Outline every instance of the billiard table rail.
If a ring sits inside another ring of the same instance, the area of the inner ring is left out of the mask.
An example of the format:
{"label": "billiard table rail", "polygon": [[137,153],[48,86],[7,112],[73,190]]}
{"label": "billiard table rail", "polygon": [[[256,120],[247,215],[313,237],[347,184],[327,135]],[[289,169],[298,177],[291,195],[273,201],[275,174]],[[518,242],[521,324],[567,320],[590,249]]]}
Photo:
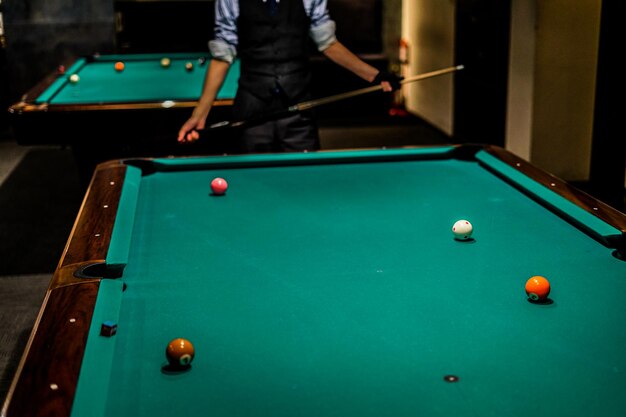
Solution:
{"label": "billiard table rail", "polygon": [[[111,247],[111,239],[113,235],[115,226],[119,219],[118,212],[123,201],[122,196],[126,174],[128,168],[120,163],[113,167],[110,163],[107,168],[96,170],[80,209],[79,214],[71,232],[70,237],[64,250],[58,268],[62,269],[68,266],[82,264],[86,262],[90,264],[105,263]],[[58,284],[63,285],[74,282],[70,280],[69,282],[64,281]],[[119,269],[116,262],[112,264],[112,268]]]}
{"label": "billiard table rail", "polygon": [[[609,248],[615,249],[612,255],[621,260],[626,260],[626,215],[567,182],[500,147],[492,145],[486,145],[483,150],[522,175],[531,179],[562,199],[574,209],[579,208],[588,214],[587,218],[583,218],[580,213],[564,209],[560,202],[551,198],[549,193],[539,195],[493,167],[486,167],[534,200],[555,212],[568,221],[584,231]],[[590,222],[589,218],[597,218],[599,222]],[[604,225],[610,226],[608,230]]]}
{"label": "billiard table rail", "polygon": [[122,211],[124,182],[132,179],[132,175],[127,175],[128,167],[118,161],[104,164],[95,172],[82,204],[59,263],[51,281],[0,414],[2,417],[27,416],[70,415],[87,339],[92,322],[93,310],[100,288],[101,279],[120,277],[124,266],[116,260],[107,264],[115,224],[120,227],[118,211]]}
{"label": "billiard table rail", "polygon": [[[92,279],[73,284],[48,289],[11,385],[0,413],[1,417],[24,416],[33,416],[70,415],[87,339],[92,320],[93,310],[100,284],[100,279]],[[57,271],[53,281],[66,273]]]}
{"label": "billiard table rail", "polygon": [[[196,99],[188,100],[169,100],[150,102],[136,101],[138,102],[114,103],[89,103],[77,105],[65,104],[54,104],[44,103],[38,104],[25,101],[21,101],[12,105],[9,109],[9,113],[20,115],[24,113],[41,112],[87,112],[91,111],[152,110],[178,108],[184,108],[186,109],[193,108],[198,104]],[[213,106],[227,106],[232,105],[234,101],[230,99],[221,99],[214,102]]]}

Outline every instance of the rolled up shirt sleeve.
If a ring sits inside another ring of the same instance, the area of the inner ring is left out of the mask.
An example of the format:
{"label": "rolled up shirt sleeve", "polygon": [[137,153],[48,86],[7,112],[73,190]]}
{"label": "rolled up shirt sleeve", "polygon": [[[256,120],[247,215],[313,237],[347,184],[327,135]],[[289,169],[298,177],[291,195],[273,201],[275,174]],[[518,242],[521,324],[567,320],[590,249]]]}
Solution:
{"label": "rolled up shirt sleeve", "polygon": [[323,51],[332,44],[337,41],[335,32],[336,26],[334,21],[330,17],[327,7],[327,0],[308,0],[311,2],[306,6],[310,7],[308,13],[311,23],[309,34],[317,46],[319,51]]}
{"label": "rolled up shirt sleeve", "polygon": [[237,55],[237,47],[238,43],[237,26],[236,22],[239,15],[239,8],[238,1],[234,0],[216,0],[215,5],[215,35],[213,40],[209,41],[209,49],[213,58],[232,63]]}
{"label": "rolled up shirt sleeve", "polygon": [[209,41],[209,50],[211,54],[212,58],[224,61],[232,64],[235,59],[237,55],[237,51],[234,46],[217,39]]}

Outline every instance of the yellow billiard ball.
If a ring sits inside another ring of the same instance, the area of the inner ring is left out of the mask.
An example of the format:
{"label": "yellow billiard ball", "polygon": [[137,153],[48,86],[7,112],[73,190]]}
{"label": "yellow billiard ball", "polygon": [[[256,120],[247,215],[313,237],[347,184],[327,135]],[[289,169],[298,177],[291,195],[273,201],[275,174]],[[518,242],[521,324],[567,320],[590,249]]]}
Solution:
{"label": "yellow billiard ball", "polygon": [[191,71],[193,68],[193,64],[192,62],[188,62],[185,64],[185,68],[187,71]]}
{"label": "yellow billiard ball", "polygon": [[189,340],[182,338],[175,338],[167,345],[166,352],[166,357],[169,363],[173,367],[184,367],[190,365],[195,355],[195,350],[192,344]]}
{"label": "yellow billiard ball", "polygon": [[171,63],[171,60],[169,58],[165,57],[163,58],[162,58],[160,62],[162,67],[169,67]]}

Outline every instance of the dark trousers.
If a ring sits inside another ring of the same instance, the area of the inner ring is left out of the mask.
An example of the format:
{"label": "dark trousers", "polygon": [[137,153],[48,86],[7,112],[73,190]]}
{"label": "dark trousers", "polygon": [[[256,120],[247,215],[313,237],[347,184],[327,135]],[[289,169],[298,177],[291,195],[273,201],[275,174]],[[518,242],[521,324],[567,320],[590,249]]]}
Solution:
{"label": "dark trousers", "polygon": [[[285,152],[311,151],[320,149],[317,124],[312,110],[302,112],[296,112],[285,117],[271,119],[257,123],[253,123],[242,131],[239,139],[241,151],[247,153]],[[260,116],[287,109],[290,103],[278,95],[269,101],[265,101],[242,89],[238,89],[234,105],[233,114],[235,120],[254,120]]]}

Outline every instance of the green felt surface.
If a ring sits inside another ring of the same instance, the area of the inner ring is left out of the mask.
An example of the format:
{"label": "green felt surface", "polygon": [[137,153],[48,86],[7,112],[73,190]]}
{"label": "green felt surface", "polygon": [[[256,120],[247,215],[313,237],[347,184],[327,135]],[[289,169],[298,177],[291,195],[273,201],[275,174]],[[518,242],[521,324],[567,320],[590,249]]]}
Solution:
{"label": "green felt surface", "polygon": [[[138,200],[139,189],[141,182],[141,170],[133,166],[127,166],[123,185],[111,238],[105,262],[109,266],[123,268],[127,263],[130,250],[131,240],[132,235],[128,232],[133,229],[134,222],[136,217],[136,208]],[[117,185],[112,182],[108,185],[113,187]]]}
{"label": "green felt surface", "polygon": [[107,393],[110,381],[109,375],[115,360],[114,354],[116,340],[115,336],[111,337],[101,336],[100,334],[102,323],[109,321],[115,323],[119,323],[119,313],[122,300],[123,282],[119,280],[102,280],[99,287],[99,295],[95,306],[89,333],[89,342],[86,347],[83,361],[92,365],[82,367],[76,392],[76,397],[81,401],[75,401],[72,411],[72,416],[95,416],[102,415],[108,400]]}
{"label": "green felt surface", "polygon": [[[208,54],[185,54],[105,55],[97,58],[90,62],[83,58],[79,60],[37,98],[36,103],[63,104],[125,103],[164,101],[196,100],[200,95],[209,60],[202,66],[198,63],[198,59]],[[239,63],[237,60],[232,66],[222,87],[216,99],[234,99],[237,89],[239,74]],[[170,67],[161,67],[160,60],[164,55],[170,57],[171,63]],[[116,61],[124,61],[125,69],[119,72],[113,68]],[[79,82],[74,84],[69,82],[69,76],[76,73],[80,78]],[[188,61],[194,64],[193,71],[187,71],[184,66]]]}
{"label": "green felt surface", "polygon": [[[557,416],[622,416],[626,410],[626,327],[622,326],[626,311],[626,263],[611,256],[612,251],[474,162],[438,160],[365,163],[338,163],[311,166],[211,168],[155,173],[142,178],[128,262],[122,280],[129,286],[123,294],[113,364],[102,371],[102,378],[109,378],[104,416],[204,415],[221,416]],[[192,340],[197,352],[190,371],[175,375],[161,373],[167,343],[178,336]],[[534,305],[527,302],[523,284],[531,275],[544,275],[552,281],[552,305]],[[475,226],[474,242],[455,242],[450,229],[454,221],[465,218]],[[225,197],[210,196],[209,183],[216,175],[226,178],[231,186]],[[460,382],[446,383],[442,377],[457,374]]]}

